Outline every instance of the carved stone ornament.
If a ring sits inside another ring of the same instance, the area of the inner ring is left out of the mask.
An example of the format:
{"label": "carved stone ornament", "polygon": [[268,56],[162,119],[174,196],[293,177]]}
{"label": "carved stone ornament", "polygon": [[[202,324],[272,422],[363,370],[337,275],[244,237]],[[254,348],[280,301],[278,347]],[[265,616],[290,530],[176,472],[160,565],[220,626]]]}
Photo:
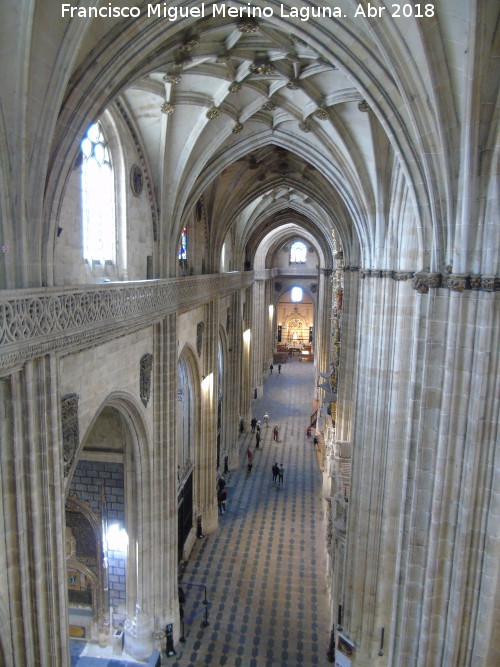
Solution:
{"label": "carved stone ornament", "polygon": [[366,101],[367,100],[362,100],[358,105],[359,112],[360,111],[366,113],[370,111],[372,109],[371,108]]}
{"label": "carved stone ornament", "polygon": [[203,337],[204,328],[205,326],[203,321],[197,323],[196,343],[196,347],[198,355],[199,356],[201,356],[202,349]]}
{"label": "carved stone ornament", "polygon": [[468,285],[468,275],[462,274],[451,274],[446,276],[444,281],[445,285],[452,291],[462,292],[466,290]]}
{"label": "carved stone ornament", "polygon": [[301,87],[298,79],[291,79],[286,85],[286,87],[291,90],[297,90]]}
{"label": "carved stone ornament", "polygon": [[470,285],[472,290],[479,290],[481,287],[481,276],[479,275],[471,275],[470,278]]}
{"label": "carved stone ornament", "polygon": [[278,107],[278,105],[274,102],[270,100],[269,100],[262,105],[261,109],[267,111],[272,111],[277,109]]}
{"label": "carved stone ornament", "polygon": [[229,93],[235,93],[241,90],[242,86],[242,85],[240,82],[234,81],[229,85],[228,89]]}
{"label": "carved stone ornament", "polygon": [[172,114],[175,110],[175,106],[173,103],[169,102],[165,102],[161,107],[161,111],[165,114]]}
{"label": "carved stone ornament", "polygon": [[327,110],[323,108],[317,108],[313,113],[312,115],[316,118],[323,121],[328,119],[329,115]]}
{"label": "carved stone ornament", "polygon": [[250,72],[254,74],[267,75],[271,74],[274,70],[272,63],[268,60],[255,60],[250,64],[249,68]]}
{"label": "carved stone ornament", "polygon": [[190,51],[191,50],[199,44],[200,40],[200,39],[198,35],[190,35],[184,42],[182,48],[182,50],[186,51]]}
{"label": "carved stone ornament", "polygon": [[392,270],[383,270],[381,271],[382,277],[389,278],[393,278],[394,276],[394,271]]}
{"label": "carved stone ornament", "polygon": [[146,353],[141,357],[140,364],[140,399],[146,408],[150,398],[151,387],[152,367],[153,357],[151,353]]}
{"label": "carved stone ornament", "polygon": [[79,443],[79,433],[78,406],[79,396],[75,393],[63,395],[61,402],[62,428],[64,468],[64,476],[67,476],[71,468]]}
{"label": "carved stone ornament", "polygon": [[259,25],[257,21],[253,18],[249,17],[240,21],[237,25],[238,25],[238,30],[243,33],[248,34],[254,33],[258,31]]}
{"label": "carved stone ornament", "polygon": [[412,285],[413,289],[422,294],[427,294],[430,288],[435,288],[440,287],[442,282],[442,278],[441,274],[437,273],[415,273],[413,278]]}
{"label": "carved stone ornament", "polygon": [[243,124],[239,122],[235,124],[232,129],[232,133],[236,134],[242,131],[243,129]]}
{"label": "carved stone ornament", "polygon": [[401,271],[394,271],[393,274],[393,279],[397,281],[405,281],[409,280],[412,276],[413,275],[411,272]]}
{"label": "carved stone ornament", "polygon": [[225,52],[220,54],[216,57],[216,63],[226,63],[230,61],[231,57],[231,56],[229,52]]}
{"label": "carved stone ornament", "polygon": [[172,73],[167,73],[163,78],[164,82],[172,85],[176,85],[180,83],[182,77],[180,74]]}
{"label": "carved stone ornament", "polygon": [[311,128],[308,122],[306,121],[301,121],[298,126],[300,130],[307,133],[311,131]]}
{"label": "carved stone ornament", "polygon": [[486,291],[491,292],[495,291],[496,284],[496,280],[494,276],[482,276],[481,283],[482,288]]}
{"label": "carved stone ornament", "polygon": [[220,117],[221,113],[221,112],[220,108],[216,107],[212,107],[207,111],[206,116],[209,120],[214,120]]}
{"label": "carved stone ornament", "polygon": [[365,279],[365,278],[370,276],[370,272],[371,273],[369,269],[364,269],[360,268],[359,271],[361,279]]}

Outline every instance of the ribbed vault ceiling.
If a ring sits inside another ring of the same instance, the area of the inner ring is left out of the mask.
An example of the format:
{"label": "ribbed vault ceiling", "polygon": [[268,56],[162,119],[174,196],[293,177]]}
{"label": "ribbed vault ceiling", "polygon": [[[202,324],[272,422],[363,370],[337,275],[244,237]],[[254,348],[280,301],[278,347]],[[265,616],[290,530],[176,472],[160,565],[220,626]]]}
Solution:
{"label": "ribbed vault ceiling", "polygon": [[[176,193],[171,209],[178,230],[186,213],[203,194],[205,203],[212,196],[212,217],[218,221],[212,244],[216,255],[232,225],[238,224],[239,253],[257,250],[256,240],[279,228],[282,210],[293,210],[295,220],[316,237],[331,265],[332,227],[336,228],[344,248],[351,250],[353,213],[358,219],[369,206],[371,185],[375,180],[371,126],[375,122],[367,105],[347,77],[335,64],[326,62],[301,39],[281,32],[262,22],[247,20],[213,26],[213,21],[194,26],[183,35],[179,47],[173,50],[163,66],[136,79],[120,94],[147,147],[156,190],[160,192],[165,186],[165,174],[169,174],[168,190]],[[258,137],[260,147],[256,149],[253,139]],[[162,146],[168,147],[162,157]]]}
{"label": "ribbed vault ceiling", "polygon": [[[117,24],[104,34],[102,21],[82,40],[77,69],[71,78],[61,112],[55,152],[74,149],[74,139],[90,121],[116,102],[129,125],[134,127],[142,147],[159,216],[159,242],[179,236],[186,218],[201,197],[216,224],[211,230],[211,267],[215,270],[222,245],[229,231],[236,228],[236,249],[242,261],[269,232],[274,233],[284,210],[293,211],[292,222],[306,226],[331,264],[333,230],[348,262],[370,266],[378,264],[391,219],[388,191],[403,176],[409,198],[417,200],[418,187],[427,196],[411,145],[410,124],[402,125],[406,108],[394,109],[403,87],[394,77],[399,48],[407,50],[393,24],[387,23],[387,30],[395,32],[391,56],[367,23],[357,23],[355,37],[350,22],[321,19],[305,22],[217,18],[167,23],[144,18]],[[165,242],[159,275],[168,275],[175,260],[175,246]],[[370,88],[380,105],[373,111],[364,99]],[[54,170],[47,192],[60,186]],[[379,107],[385,105],[392,110],[384,118]],[[386,265],[397,268],[389,256]],[[418,245],[425,245],[417,235]]]}

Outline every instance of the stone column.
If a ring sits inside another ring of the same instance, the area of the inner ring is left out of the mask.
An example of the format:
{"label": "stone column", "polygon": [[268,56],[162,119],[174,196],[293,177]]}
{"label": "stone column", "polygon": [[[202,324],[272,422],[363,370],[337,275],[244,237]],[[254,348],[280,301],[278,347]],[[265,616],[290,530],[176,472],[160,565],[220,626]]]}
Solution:
{"label": "stone column", "polygon": [[[358,341],[345,337],[355,365],[352,423],[352,476],[348,510],[343,585],[343,632],[356,646],[353,666],[383,665],[392,666],[442,664],[489,664],[484,660],[495,651],[494,628],[480,619],[494,617],[496,586],[499,577],[498,538],[500,522],[493,498],[499,470],[494,456],[497,449],[500,329],[497,294],[474,290],[454,291],[440,286],[418,294],[409,283],[373,272],[359,282]],[[345,416],[339,410],[339,429]],[[381,651],[382,629],[385,643]]]}
{"label": "stone column", "polygon": [[[314,346],[315,364],[317,373],[330,373],[331,349],[331,318],[332,296],[332,281],[331,277],[332,273],[332,269],[320,269],[318,277],[317,304],[314,320]],[[322,391],[318,399],[322,400]]]}
{"label": "stone column", "polygon": [[255,342],[251,327],[251,322],[249,310],[252,295],[251,288],[245,290],[244,297],[246,305],[244,309],[242,342],[241,369],[240,389],[241,393],[240,398],[240,412],[244,419],[248,428],[251,417],[251,399],[252,399],[250,387],[251,379],[251,361],[255,347]]}
{"label": "stone column", "polygon": [[148,468],[142,482],[150,487],[142,489],[143,516],[138,519],[142,524],[142,544],[139,544],[138,581],[136,604],[125,627],[125,645],[127,652],[138,659],[148,658],[155,642],[158,648],[165,648],[165,627],[167,623],[173,623],[175,641],[180,635],[179,610],[177,592],[178,561],[177,556],[177,467],[174,426],[175,422],[177,364],[177,348],[176,314],[167,316],[154,327],[153,370],[153,439],[151,456],[142,464]]}
{"label": "stone column", "polygon": [[257,397],[261,397],[263,392],[263,377],[270,362],[268,361],[269,355],[268,351],[269,347],[268,343],[270,334],[269,331],[269,312],[267,296],[268,282],[265,278],[256,279],[253,286],[252,309],[252,329],[253,347],[251,377],[251,388],[257,390]]}
{"label": "stone column", "polygon": [[65,533],[62,441],[58,416],[56,363],[54,357],[46,356],[25,364],[23,368],[0,381],[3,411],[1,423],[0,476],[2,519],[4,529],[0,547],[1,587],[9,601],[7,635],[2,638],[2,646],[12,664],[51,667],[66,667],[69,663],[66,570],[64,537]]}
{"label": "stone column", "polygon": [[230,298],[230,303],[228,335],[228,351],[226,379],[226,384],[224,390],[224,404],[225,408],[224,415],[225,422],[224,429],[226,440],[226,453],[229,457],[229,468],[233,469],[239,465],[238,431],[239,425],[241,380],[242,329],[242,322],[239,316],[240,310],[240,292],[233,292]]}
{"label": "stone column", "polygon": [[217,350],[218,328],[218,304],[215,299],[205,305],[205,325],[203,343],[203,366],[201,388],[201,438],[203,459],[197,461],[198,478],[197,493],[197,504],[203,519],[203,531],[209,533],[217,528],[218,516],[216,498],[216,436],[217,384]]}

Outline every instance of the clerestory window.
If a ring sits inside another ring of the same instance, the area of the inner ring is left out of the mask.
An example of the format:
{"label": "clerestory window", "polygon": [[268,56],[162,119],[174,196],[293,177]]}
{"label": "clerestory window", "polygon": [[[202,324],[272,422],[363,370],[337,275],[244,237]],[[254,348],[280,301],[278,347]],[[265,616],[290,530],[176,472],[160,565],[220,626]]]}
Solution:
{"label": "clerestory window", "polygon": [[306,263],[306,258],[307,250],[306,246],[303,242],[297,241],[292,244],[290,250],[290,263]]}
{"label": "clerestory window", "polygon": [[187,231],[185,227],[182,232],[178,248],[178,259],[183,261],[187,260]]}
{"label": "clerestory window", "polygon": [[81,177],[82,193],[82,205],[84,257],[88,262],[115,262],[116,237],[115,212],[115,194],[112,163],[107,143],[99,123],[94,123],[89,127],[85,137],[81,143],[82,157],[82,173]]}

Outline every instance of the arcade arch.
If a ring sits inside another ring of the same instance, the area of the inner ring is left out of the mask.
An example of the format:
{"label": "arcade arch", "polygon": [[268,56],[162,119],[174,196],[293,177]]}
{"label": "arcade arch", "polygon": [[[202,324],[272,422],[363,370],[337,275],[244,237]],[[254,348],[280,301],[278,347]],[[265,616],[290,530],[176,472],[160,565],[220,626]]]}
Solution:
{"label": "arcade arch", "polygon": [[200,376],[195,356],[189,345],[186,345],[180,354],[177,365],[176,440],[178,493],[178,504],[177,510],[178,518],[178,557],[180,563],[191,548],[197,503],[198,475],[198,468],[201,455],[199,449],[201,445],[200,434],[201,401],[200,388]]}
{"label": "arcade arch", "polygon": [[150,570],[148,543],[150,539],[148,523],[144,521],[144,506],[148,504],[149,472],[142,466],[148,451],[147,434],[134,399],[122,393],[116,393],[109,396],[97,412],[85,434],[72,467],[71,477],[68,481],[66,503],[66,580],[67,584],[70,636],[98,641],[104,645],[110,641],[109,633],[112,627],[123,626],[128,619],[132,619],[151,589],[147,574]]}

